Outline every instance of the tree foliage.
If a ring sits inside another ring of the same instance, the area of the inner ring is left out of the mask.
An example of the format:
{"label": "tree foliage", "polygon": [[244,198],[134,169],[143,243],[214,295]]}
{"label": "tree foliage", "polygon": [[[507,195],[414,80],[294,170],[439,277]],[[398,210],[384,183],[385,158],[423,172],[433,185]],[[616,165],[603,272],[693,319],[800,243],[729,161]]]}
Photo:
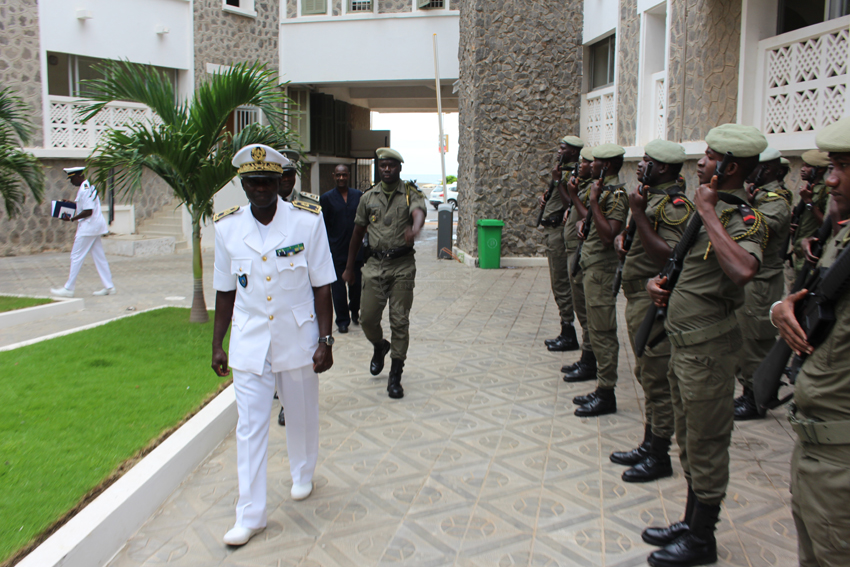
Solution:
{"label": "tree foliage", "polygon": [[38,203],[42,202],[44,191],[44,174],[39,160],[33,155],[23,151],[21,147],[29,143],[32,135],[32,127],[29,117],[29,110],[26,104],[8,88],[1,88],[0,93],[0,194],[7,214],[12,218],[18,213],[26,198],[25,185]]}

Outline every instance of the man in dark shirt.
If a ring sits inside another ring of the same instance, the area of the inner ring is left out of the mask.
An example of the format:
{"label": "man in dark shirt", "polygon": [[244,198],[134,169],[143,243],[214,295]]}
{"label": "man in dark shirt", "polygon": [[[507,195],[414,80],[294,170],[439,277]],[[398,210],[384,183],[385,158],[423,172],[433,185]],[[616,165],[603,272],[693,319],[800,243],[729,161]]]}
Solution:
{"label": "man in dark shirt", "polygon": [[336,323],[340,333],[347,333],[350,323],[359,324],[359,318],[361,287],[361,270],[362,262],[359,256],[355,271],[355,282],[347,287],[341,276],[346,266],[350,242],[353,233],[355,216],[362,192],[349,186],[350,172],[348,165],[340,164],[334,170],[335,188],[321,195],[320,200],[332,256],[338,280],[331,285],[334,309],[336,314]]}

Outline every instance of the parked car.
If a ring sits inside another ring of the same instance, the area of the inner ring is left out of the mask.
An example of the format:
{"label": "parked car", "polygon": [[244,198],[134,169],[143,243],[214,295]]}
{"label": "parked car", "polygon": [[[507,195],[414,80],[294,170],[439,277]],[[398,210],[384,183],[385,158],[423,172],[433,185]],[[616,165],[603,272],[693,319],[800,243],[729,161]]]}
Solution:
{"label": "parked car", "polygon": [[[439,205],[443,203],[443,190],[442,185],[437,185],[431,192],[429,200],[436,211]],[[453,211],[457,209],[457,200],[458,196],[457,189],[457,184],[447,185],[448,196],[447,203],[451,205]]]}

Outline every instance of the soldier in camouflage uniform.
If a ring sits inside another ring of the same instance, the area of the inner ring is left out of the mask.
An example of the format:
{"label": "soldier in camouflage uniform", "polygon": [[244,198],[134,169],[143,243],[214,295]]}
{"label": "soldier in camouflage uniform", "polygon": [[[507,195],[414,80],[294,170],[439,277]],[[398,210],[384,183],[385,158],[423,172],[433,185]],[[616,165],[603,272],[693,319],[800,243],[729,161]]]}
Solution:
{"label": "soldier in camouflage uniform", "polygon": [[[794,315],[794,304],[806,296],[806,290],[790,295],[771,309],[771,316],[782,337],[795,352],[808,354],[798,374],[795,387],[795,401],[789,418],[797,439],[791,465],[792,512],[797,530],[799,563],[801,567],[835,567],[847,565],[850,554],[850,411],[850,295],[845,289],[834,304],[835,323],[823,342],[814,348],[808,342]],[[832,196],[828,211],[833,223],[834,235],[828,240],[818,263],[818,268],[829,268],[850,243],[850,118],[844,118],[820,131],[815,139],[819,149],[828,152],[832,167],[826,178],[826,185]]]}
{"label": "soldier in camouflage uniform", "polygon": [[[745,181],[758,164],[758,155],[767,148],[767,139],[754,127],[726,124],[709,131],[706,136],[707,150],[696,166],[701,186],[695,192],[694,205],[703,223],[695,241],[684,256],[682,272],[672,293],[663,288],[667,278],[655,277],[648,281],[647,289],[655,305],[661,307],[668,305],[665,328],[672,347],[668,377],[674,409],[676,437],[688,488],[685,520],[664,528],[647,528],[642,535],[644,542],[662,547],[648,557],[649,564],[656,567],[703,565],[717,561],[715,531],[729,479],[729,449],[733,424],[734,370],[742,340],[735,312],[744,302],[744,287],[758,272],[767,235],[763,217],[746,204]],[[732,155],[722,179],[715,175],[716,168],[726,155]]]}
{"label": "soldier in camouflage uniform", "polygon": [[[619,181],[619,172],[623,164],[624,148],[615,144],[603,144],[593,148],[592,176],[597,180],[590,185],[588,208],[578,199],[574,204],[581,219],[578,228],[580,238],[584,237],[580,259],[590,340],[593,352],[597,355],[597,389],[588,395],[576,397],[573,401],[579,406],[574,414],[581,417],[597,416],[616,412],[616,400],[614,391],[618,377],[617,370],[619,343],[617,335],[616,300],[612,292],[613,282],[619,263],[619,259],[613,247],[614,238],[620,233],[628,213],[628,198]],[[592,212],[590,226],[585,228],[587,210]],[[605,179],[597,179],[603,173]]]}
{"label": "soldier in camouflage uniform", "polygon": [[[582,329],[581,358],[577,362],[561,367],[566,382],[577,382],[596,379],[596,359],[592,350],[587,322],[583,276],[580,267],[576,273],[572,273],[572,268],[580,241],[576,226],[580,219],[577,206],[570,206],[564,225],[563,236],[568,257],[569,280],[574,311]],[[589,189],[592,182],[591,173],[593,159],[592,148],[586,147],[580,151],[581,160],[577,179],[571,178],[559,185],[564,200],[571,202],[581,201],[586,210],[589,194]]]}
{"label": "soldier in camouflage uniform", "polygon": [[569,199],[564,199],[564,193],[560,189],[561,184],[566,181],[579,158],[579,153],[585,144],[579,137],[567,136],[560,140],[558,154],[559,158],[558,163],[552,171],[552,178],[548,192],[548,199],[541,196],[539,201],[543,211],[541,222],[544,232],[552,291],[559,311],[561,332],[557,338],[543,341],[548,350],[557,352],[577,350],[579,347],[573,323],[574,309],[569,279],[569,270],[568,255],[561,227],[569,204]]}
{"label": "soldier in camouflage uniform", "polygon": [[[625,316],[631,344],[634,350],[635,337],[652,302],[646,290],[646,281],[659,274],[681,237],[694,210],[692,203],[685,196],[685,183],[679,176],[686,154],[682,145],[662,140],[654,140],[645,146],[645,154],[637,169],[637,177],[641,183],[629,196],[632,219],[629,227],[633,240],[628,251],[624,250],[625,232],[615,238],[615,248],[623,261],[622,288],[627,301]],[[635,357],[634,373],[645,394],[645,434],[642,444],[632,451],[614,452],[609,456],[612,462],[631,467],[621,475],[625,482],[646,482],[673,475],[669,452],[674,426],[673,408],[667,375],[670,357],[670,342],[664,341],[653,348],[647,348],[641,357]],[[663,331],[663,322],[658,321],[649,336],[654,336]]]}
{"label": "soldier in camouflage uniform", "polygon": [[743,343],[736,371],[736,378],[743,387],[743,394],[735,400],[735,420],[741,421],[760,418],[753,391],[753,375],[756,369],[775,343],[777,332],[768,319],[768,312],[771,305],[783,297],[785,284],[783,266],[787,252],[784,248],[790,228],[792,195],[779,184],[783,178],[783,170],[779,152],[773,148],[769,148],[760,155],[760,163],[754,174],[754,190],[750,191],[750,203],[764,216],[768,231],[768,240],[758,274],[746,285],[744,305],[736,312],[743,339]]}
{"label": "soldier in camouflage uniform", "polygon": [[[425,221],[426,200],[415,186],[399,179],[403,161],[399,153],[389,148],[379,148],[376,153],[381,182],[362,195],[355,217],[355,225],[343,278],[350,286],[355,280],[354,270],[357,254],[361,247],[364,235],[368,235],[369,248],[366,254],[367,260],[362,269],[361,327],[366,337],[375,347],[370,367],[371,375],[376,376],[382,371],[386,354],[391,351],[391,366],[387,389],[390,398],[403,398],[401,378],[409,342],[409,314],[413,301],[416,269],[413,244]],[[388,301],[392,343],[383,338],[381,318]]]}

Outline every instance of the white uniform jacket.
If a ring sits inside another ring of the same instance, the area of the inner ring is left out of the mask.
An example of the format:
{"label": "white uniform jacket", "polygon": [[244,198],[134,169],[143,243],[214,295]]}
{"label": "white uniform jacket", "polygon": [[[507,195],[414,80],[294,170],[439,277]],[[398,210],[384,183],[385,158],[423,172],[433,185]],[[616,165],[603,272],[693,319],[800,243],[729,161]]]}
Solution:
{"label": "white uniform jacket", "polygon": [[86,218],[77,221],[77,227],[76,236],[100,236],[108,233],[108,227],[101,210],[101,205],[99,197],[95,187],[86,180],[80,185],[75,200],[77,207],[76,212],[78,214],[85,210],[92,210],[92,215]]}
{"label": "white uniform jacket", "polygon": [[215,255],[214,288],[219,291],[237,291],[232,321],[228,357],[230,367],[258,375],[262,374],[266,356],[270,351],[272,372],[286,371],[312,364],[312,357],[318,345],[319,332],[314,303],[313,287],[321,287],[336,280],[322,215],[305,211],[279,199],[275,216],[268,226],[268,233],[264,243],[249,205],[215,222]]}

